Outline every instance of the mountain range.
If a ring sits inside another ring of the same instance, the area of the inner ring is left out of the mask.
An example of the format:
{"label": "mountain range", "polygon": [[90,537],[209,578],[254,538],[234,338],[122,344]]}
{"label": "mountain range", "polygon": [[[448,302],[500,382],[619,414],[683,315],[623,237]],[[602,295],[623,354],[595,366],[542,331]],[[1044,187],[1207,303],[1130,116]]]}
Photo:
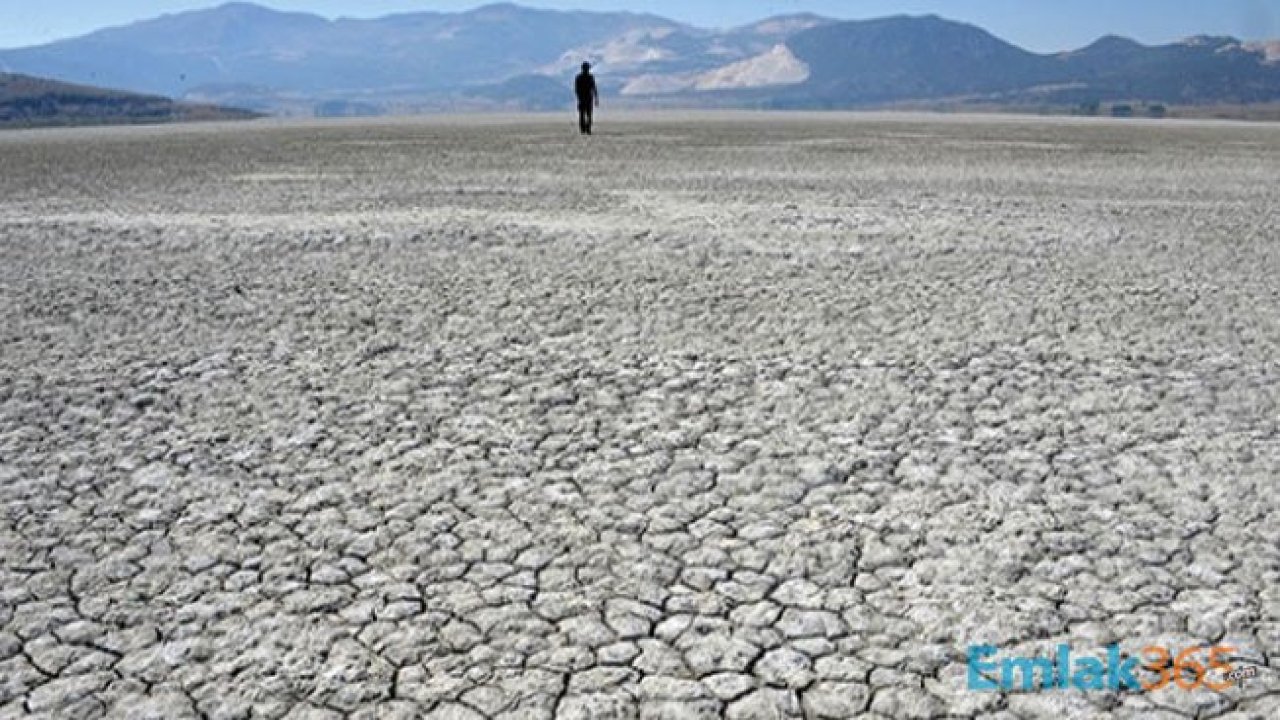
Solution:
{"label": "mountain range", "polygon": [[1070,53],[1040,54],[1021,49],[977,27],[932,16],[843,21],[812,15],[787,15],[724,31],[698,28],[653,15],[615,12],[560,12],[498,3],[459,13],[421,12],[366,19],[331,19],[237,2],[206,10],[174,14],[34,47],[0,50],[0,70],[280,114],[372,114],[393,111],[470,108],[549,109],[567,105],[569,79],[583,60],[595,62],[603,93],[630,104],[796,108],[851,108],[936,100],[1046,106],[1115,102],[1144,102],[1177,105],[1259,103],[1280,100],[1280,43],[1244,43],[1232,38],[1201,36],[1158,47],[1112,36]]}

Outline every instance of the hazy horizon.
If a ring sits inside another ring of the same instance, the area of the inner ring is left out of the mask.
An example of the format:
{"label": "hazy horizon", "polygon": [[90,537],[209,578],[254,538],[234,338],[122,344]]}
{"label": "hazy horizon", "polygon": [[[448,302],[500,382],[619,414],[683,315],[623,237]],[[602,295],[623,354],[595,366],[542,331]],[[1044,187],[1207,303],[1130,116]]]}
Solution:
{"label": "hazy horizon", "polygon": [[[1011,0],[864,0],[852,3],[835,0],[745,0],[731,4],[709,0],[660,0],[645,2],[622,0],[531,0],[517,4],[544,9],[651,13],[698,26],[710,28],[738,26],[776,15],[807,12],[842,19],[861,19],[898,14],[935,14],[976,25],[1031,51],[1052,52],[1079,48],[1106,34],[1123,35],[1148,44],[1166,43],[1196,34],[1231,35],[1247,40],[1280,38],[1280,0],[1233,0],[1209,4],[1198,0],[1140,0],[1124,3],[1084,0],[1068,4]],[[90,0],[49,0],[40,4],[25,3],[0,9],[0,49],[42,44],[166,14],[215,7],[224,3],[217,0],[120,0],[109,5]],[[254,3],[279,10],[307,12],[327,17],[376,17],[397,13],[431,11],[456,12],[492,3],[463,0],[369,0],[266,0]]]}

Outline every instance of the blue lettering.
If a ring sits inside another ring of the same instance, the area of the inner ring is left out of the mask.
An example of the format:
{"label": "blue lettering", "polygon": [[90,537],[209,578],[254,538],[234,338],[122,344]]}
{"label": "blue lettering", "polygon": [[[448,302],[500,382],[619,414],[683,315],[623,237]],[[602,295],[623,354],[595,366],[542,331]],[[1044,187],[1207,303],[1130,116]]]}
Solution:
{"label": "blue lettering", "polygon": [[1078,690],[1095,690],[1100,691],[1105,689],[1106,668],[1100,659],[1089,657],[1076,660],[1076,670],[1071,680],[1072,687]]}
{"label": "blue lettering", "polygon": [[993,672],[997,667],[996,663],[985,660],[998,652],[996,647],[989,645],[969,646],[967,655],[968,665],[967,679],[968,689],[972,691],[995,691],[1000,689],[997,684],[984,676],[983,672]]}
{"label": "blue lettering", "polygon": [[1119,645],[1108,646],[1108,689],[1113,690],[1128,689],[1137,691],[1141,689],[1141,684],[1134,672],[1139,663],[1139,658],[1133,657],[1121,660]]}
{"label": "blue lettering", "polygon": [[1124,688],[1131,690],[1142,690],[1141,683],[1135,673],[1136,668],[1140,665],[1140,659],[1136,657],[1131,657],[1123,661],[1119,670],[1120,681]]}
{"label": "blue lettering", "polygon": [[1057,655],[1057,664],[1056,671],[1057,687],[1060,689],[1068,689],[1070,681],[1071,655],[1070,646],[1064,643],[1058,646]]}
{"label": "blue lettering", "polygon": [[[1010,658],[1004,660],[1002,664],[1002,684],[1005,690],[1013,690],[1015,673],[1020,671],[1022,680],[1021,685],[1022,689],[1028,691],[1034,688],[1044,689],[1053,686],[1054,674],[1054,666],[1053,661],[1047,658]],[[1038,684],[1035,676],[1038,669],[1040,673]]]}

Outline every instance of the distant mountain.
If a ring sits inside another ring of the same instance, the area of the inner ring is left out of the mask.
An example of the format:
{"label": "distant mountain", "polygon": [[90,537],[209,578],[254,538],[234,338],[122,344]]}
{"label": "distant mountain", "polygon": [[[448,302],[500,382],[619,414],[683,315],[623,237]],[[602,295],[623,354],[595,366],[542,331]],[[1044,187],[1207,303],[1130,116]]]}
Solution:
{"label": "distant mountain", "polygon": [[1054,59],[1025,51],[995,37],[980,28],[931,17],[899,17],[827,25],[802,32],[787,42],[799,60],[811,68],[811,74],[795,97],[809,96],[836,104],[847,102],[876,103],[909,99],[986,94],[1058,80]]}
{"label": "distant mountain", "polygon": [[1142,99],[1177,104],[1223,103],[1258,103],[1280,99],[1280,67],[1268,56],[1266,48],[1250,47],[1233,38],[1200,36],[1169,45],[1149,47],[1121,38],[1105,38],[1079,51],[1058,56],[1064,76],[1079,86],[1056,94],[1061,99],[1099,98],[1104,99]]}
{"label": "distant mountain", "polygon": [[682,26],[662,18],[626,13],[559,12],[530,9],[508,4],[491,5],[458,14],[429,12],[395,15],[373,20],[344,19],[330,20],[310,14],[281,12],[246,3],[232,3],[208,10],[180,13],[32,48],[0,51],[0,66],[30,73],[178,97],[208,85],[225,86],[246,83],[325,98],[355,93],[437,90],[485,82],[499,82],[555,60],[569,47],[593,45],[632,31],[678,30]]}
{"label": "distant mountain", "polygon": [[176,102],[170,99],[75,85],[15,74],[0,73],[0,127],[28,127],[128,123],[182,122],[186,121],[248,119],[259,116],[250,112],[205,105]]}
{"label": "distant mountain", "polygon": [[1272,45],[1249,46],[1231,38],[1199,37],[1168,45],[1152,47],[1111,35],[1077,51],[1052,55],[1035,54],[1012,45],[976,27],[932,16],[888,18],[826,25],[793,35],[786,44],[811,71],[807,81],[769,93],[770,104],[781,107],[845,107],[916,100],[954,100],[1036,105],[1132,101],[1175,104],[1255,103],[1280,100],[1280,68]]}
{"label": "distant mountain", "polygon": [[1077,51],[1050,55],[1027,52],[976,27],[933,16],[840,21],[813,15],[785,15],[726,30],[696,28],[653,15],[610,12],[558,12],[498,3],[459,13],[419,12],[369,19],[327,19],[311,14],[281,12],[246,3],[233,3],[212,9],[175,14],[36,47],[0,51],[0,69],[285,114],[355,114],[454,107],[550,109],[571,105],[568,83],[583,60],[594,61],[603,92],[634,104],[831,108],[862,107],[928,100],[1041,106],[1119,102],[1185,104],[1250,103],[1280,100],[1280,43],[1242,43],[1231,38],[1200,37],[1154,48],[1111,35]]}

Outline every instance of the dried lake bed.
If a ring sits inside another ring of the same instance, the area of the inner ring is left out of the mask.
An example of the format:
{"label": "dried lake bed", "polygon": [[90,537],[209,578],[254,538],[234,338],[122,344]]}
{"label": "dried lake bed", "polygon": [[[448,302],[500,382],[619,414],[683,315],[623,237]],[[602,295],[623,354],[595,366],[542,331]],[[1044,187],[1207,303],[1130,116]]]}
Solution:
{"label": "dried lake bed", "polygon": [[[678,114],[602,116],[596,137],[579,138],[570,115],[7,132],[0,145],[0,718],[575,718],[1280,717],[1280,650],[1280,125],[893,115]],[[1221,690],[972,692],[967,686],[969,648],[986,643],[1005,656],[1049,656],[1064,643],[1080,654],[1229,645],[1235,666],[1257,668],[1249,682]]]}

